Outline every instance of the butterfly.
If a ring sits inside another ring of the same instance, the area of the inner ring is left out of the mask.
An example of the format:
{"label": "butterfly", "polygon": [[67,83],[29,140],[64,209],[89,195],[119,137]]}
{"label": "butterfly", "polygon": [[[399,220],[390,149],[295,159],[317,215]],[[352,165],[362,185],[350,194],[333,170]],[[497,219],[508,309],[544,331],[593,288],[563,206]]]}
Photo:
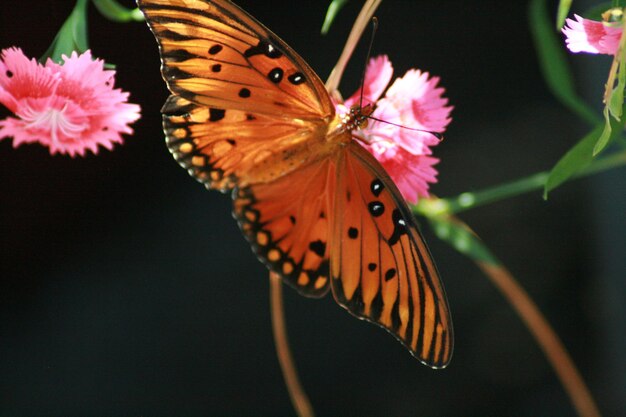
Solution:
{"label": "butterfly", "polygon": [[331,291],[337,303],[354,315],[383,327],[396,337],[419,361],[433,368],[443,368],[449,363],[453,348],[453,331],[446,296],[434,262],[408,206],[399,191],[378,161],[354,139],[352,132],[362,127],[373,110],[372,106],[354,107],[348,116],[339,117],[322,81],[303,59],[283,41],[250,15],[228,0],[138,0],[138,4],[158,42],[162,64],[161,72],[171,94],[162,109],[167,146],[178,163],[207,188],[231,193],[234,207],[233,215],[258,258],[284,281],[304,296],[321,297]]}

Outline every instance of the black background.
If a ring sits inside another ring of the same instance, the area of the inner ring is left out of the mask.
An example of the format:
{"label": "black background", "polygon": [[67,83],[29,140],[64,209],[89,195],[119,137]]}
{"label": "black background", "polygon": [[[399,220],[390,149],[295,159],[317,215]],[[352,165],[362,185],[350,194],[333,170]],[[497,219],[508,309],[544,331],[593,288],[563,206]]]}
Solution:
{"label": "black background", "polygon": [[[13,149],[8,139],[0,143],[0,416],[201,416],[271,416],[294,415],[275,356],[270,325],[267,273],[248,248],[230,214],[230,197],[205,190],[175,164],[164,145],[159,110],[168,93],[160,77],[156,43],[144,23],[118,24],[105,20],[91,7],[89,15],[90,45],[95,55],[117,65],[117,84],[142,106],[142,116],[123,146],[83,158],[49,157],[47,149],[34,145]],[[288,328],[301,379],[319,416],[574,416],[574,410],[546,359],[514,311],[474,265],[424,229],[445,281],[456,331],[455,355],[449,368],[437,372],[419,364],[387,333],[350,317],[329,298],[311,301],[285,289]],[[547,169],[584,133],[585,127],[550,96],[540,75],[527,24],[526,1],[384,1],[377,14],[380,23],[373,54],[388,53],[398,76],[415,66],[439,76],[455,111],[444,142],[435,149],[440,177],[432,191],[442,197],[479,189]],[[483,207],[462,215],[524,286],[562,338],[606,416],[626,415],[626,283],[625,173],[624,168],[567,184],[543,202],[540,191]],[[327,2],[240,1],[240,5],[286,40],[325,78],[337,59],[361,2],[350,2],[325,38],[318,34]],[[0,47],[21,46],[28,56],[41,56],[74,5],[71,1],[31,0],[0,9]],[[599,108],[603,80],[610,62],[603,57],[572,57],[579,69],[579,86]],[[341,88],[346,97],[356,89],[365,58],[362,46],[349,66]]]}

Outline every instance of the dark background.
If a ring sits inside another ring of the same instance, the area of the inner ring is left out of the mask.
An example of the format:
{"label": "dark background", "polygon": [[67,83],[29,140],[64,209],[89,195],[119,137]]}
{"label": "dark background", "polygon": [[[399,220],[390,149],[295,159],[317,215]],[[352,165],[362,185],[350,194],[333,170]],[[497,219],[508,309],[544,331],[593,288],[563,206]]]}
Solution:
{"label": "dark background", "polygon": [[[163,142],[159,110],[168,93],[159,75],[156,43],[144,23],[118,24],[105,20],[91,7],[89,18],[91,47],[95,55],[117,65],[117,84],[142,106],[142,116],[123,146],[83,158],[50,157],[46,148],[34,145],[13,149],[8,139],[0,143],[0,416],[285,416],[294,415],[275,356],[270,324],[267,273],[251,252],[230,215],[229,196],[206,191],[172,160]],[[319,416],[575,416],[575,412],[545,357],[510,306],[470,261],[425,231],[445,282],[456,331],[455,355],[447,370],[435,371],[419,364],[388,333],[350,317],[329,298],[311,301],[285,289],[288,328],[301,379]],[[547,169],[585,132],[585,127],[550,96],[541,78],[528,29],[525,1],[384,1],[377,14],[380,23],[373,54],[388,53],[398,76],[415,66],[440,76],[455,112],[445,140],[435,151],[441,176],[431,191],[443,197],[476,190]],[[546,203],[537,192],[476,209],[462,215],[519,280],[557,330],[606,416],[626,415],[626,225],[626,171],[622,168],[558,188]],[[325,78],[337,59],[361,2],[351,1],[326,37],[318,35],[327,2],[239,1],[241,5],[290,44]],[[0,47],[21,46],[28,56],[41,56],[72,9],[73,1],[31,0],[0,9]],[[598,107],[609,62],[606,57],[575,56],[579,86]],[[356,89],[364,61],[364,47],[359,48],[341,86],[346,97]]]}

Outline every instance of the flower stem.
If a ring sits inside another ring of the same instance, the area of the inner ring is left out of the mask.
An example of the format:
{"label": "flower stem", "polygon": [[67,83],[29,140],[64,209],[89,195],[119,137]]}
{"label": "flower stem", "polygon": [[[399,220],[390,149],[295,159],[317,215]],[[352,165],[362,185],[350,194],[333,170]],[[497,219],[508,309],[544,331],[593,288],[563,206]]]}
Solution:
{"label": "flower stem", "polygon": [[382,0],[367,0],[360,12],[355,22],[341,54],[326,83],[326,90],[332,95],[338,94],[338,87],[346,66],[363,32]]}
{"label": "flower stem", "polygon": [[600,417],[600,413],[589,390],[568,353],[557,335],[536,305],[507,269],[502,266],[478,261],[477,264],[480,268],[508,301],[525,324],[548,359],[570,399],[579,416],[584,417]]}
{"label": "flower stem", "polygon": [[430,218],[431,221],[437,220],[452,226],[448,233],[438,233],[439,237],[451,243],[457,250],[471,258],[508,302],[520,318],[544,353],[555,372],[580,417],[599,417],[600,414],[594,401],[580,374],[564,346],[538,307],[512,275],[481,241],[474,231],[465,223],[456,216],[445,214],[444,215]]}
{"label": "flower stem", "polygon": [[[445,198],[437,198],[423,199],[414,207],[414,211],[427,217],[447,213],[457,213],[528,192],[543,188],[547,179],[550,175],[550,171],[544,171],[524,178],[474,192],[464,192],[455,197]],[[609,156],[592,161],[587,167],[572,177],[573,178],[583,177],[608,170],[620,166],[626,165],[626,151],[620,151]]]}
{"label": "flower stem", "polygon": [[314,413],[312,407],[308,398],[300,383],[296,368],[290,351],[284,316],[283,300],[282,295],[282,279],[276,274],[271,271],[269,275],[270,285],[270,297],[272,324],[276,350],[278,358],[288,391],[293,405],[299,417],[314,417]]}

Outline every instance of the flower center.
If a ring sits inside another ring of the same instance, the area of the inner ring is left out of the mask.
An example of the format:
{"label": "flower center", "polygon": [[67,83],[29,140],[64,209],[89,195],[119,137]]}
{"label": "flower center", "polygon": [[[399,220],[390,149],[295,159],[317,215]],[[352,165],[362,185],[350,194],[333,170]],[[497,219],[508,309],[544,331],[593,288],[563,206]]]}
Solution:
{"label": "flower center", "polygon": [[39,130],[49,132],[52,142],[57,144],[61,141],[65,141],[79,139],[79,135],[87,128],[87,123],[73,120],[68,109],[67,102],[60,110],[53,107],[44,107],[42,110],[34,109],[30,106],[26,106],[19,116],[26,122],[26,129]]}

